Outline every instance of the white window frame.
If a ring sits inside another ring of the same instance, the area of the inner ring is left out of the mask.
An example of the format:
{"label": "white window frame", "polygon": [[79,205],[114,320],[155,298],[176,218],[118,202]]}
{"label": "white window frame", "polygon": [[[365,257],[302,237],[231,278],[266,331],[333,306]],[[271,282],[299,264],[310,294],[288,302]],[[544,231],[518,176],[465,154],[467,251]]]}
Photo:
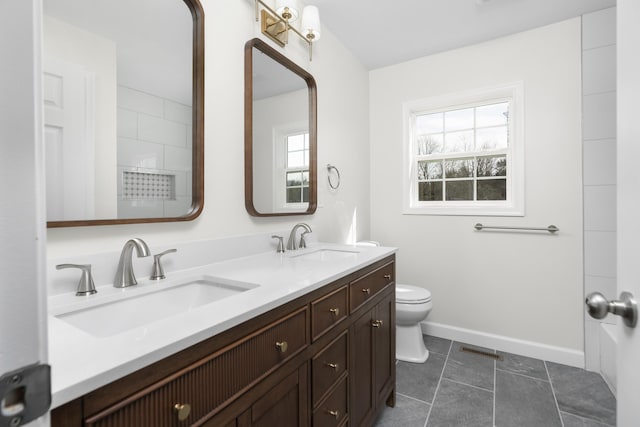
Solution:
{"label": "white window frame", "polygon": [[[273,182],[274,206],[278,206],[280,210],[287,211],[298,211],[308,207],[309,202],[291,203],[286,202],[286,187],[287,139],[288,136],[305,133],[309,134],[308,122],[302,121],[278,126],[273,128],[274,158],[274,180]],[[308,165],[307,170],[310,170]]]}
{"label": "white window frame", "polygon": [[[403,141],[403,214],[434,215],[500,216],[524,216],[525,211],[524,194],[525,185],[524,160],[524,86],[522,81],[499,86],[461,93],[451,94],[407,102],[403,103],[403,126],[404,130]],[[414,137],[415,117],[419,115],[442,112],[502,102],[510,101],[509,120],[509,146],[505,151],[507,158],[507,200],[501,201],[482,200],[462,201],[418,201],[417,156],[417,142]]]}

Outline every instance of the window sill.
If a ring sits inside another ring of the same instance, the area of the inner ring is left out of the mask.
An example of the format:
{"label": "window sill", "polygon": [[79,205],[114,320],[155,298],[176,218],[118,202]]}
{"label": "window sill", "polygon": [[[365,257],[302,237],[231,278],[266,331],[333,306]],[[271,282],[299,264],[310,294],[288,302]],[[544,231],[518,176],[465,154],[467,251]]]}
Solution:
{"label": "window sill", "polygon": [[454,204],[441,204],[430,206],[416,206],[406,207],[402,210],[404,215],[430,215],[453,216],[517,216],[524,217],[524,209],[521,207],[516,207],[512,205],[507,205],[485,204],[481,205],[475,204],[471,205],[466,203]]}

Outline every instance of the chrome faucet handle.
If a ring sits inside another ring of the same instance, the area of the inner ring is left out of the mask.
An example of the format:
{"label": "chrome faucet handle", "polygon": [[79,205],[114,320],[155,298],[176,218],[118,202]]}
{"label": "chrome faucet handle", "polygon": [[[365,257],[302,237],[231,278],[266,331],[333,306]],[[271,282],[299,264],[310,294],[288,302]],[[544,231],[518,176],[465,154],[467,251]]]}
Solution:
{"label": "chrome faucet handle", "polygon": [[163,268],[161,262],[161,257],[167,254],[177,252],[177,249],[170,249],[163,252],[154,255],[154,259],[153,270],[150,279],[153,280],[159,280],[167,278],[164,273]]}
{"label": "chrome faucet handle", "polygon": [[76,296],[84,296],[93,294],[97,293],[94,282],[92,277],[91,268],[91,264],[60,264],[56,265],[56,269],[78,268],[82,271],[80,279],[78,285],[77,289]]}
{"label": "chrome faucet handle", "polygon": [[272,235],[271,237],[275,239],[278,239],[277,249],[277,253],[281,253],[285,252],[284,244],[282,236]]}
{"label": "chrome faucet handle", "polygon": [[299,245],[299,249],[306,248],[306,244],[305,235],[309,233],[309,231],[305,231],[301,233]]}

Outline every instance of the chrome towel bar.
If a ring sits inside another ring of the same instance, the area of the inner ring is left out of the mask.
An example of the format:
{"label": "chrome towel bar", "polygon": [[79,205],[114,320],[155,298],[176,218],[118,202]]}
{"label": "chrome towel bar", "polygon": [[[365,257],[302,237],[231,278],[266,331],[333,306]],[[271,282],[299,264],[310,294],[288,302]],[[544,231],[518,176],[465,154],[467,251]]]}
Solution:
{"label": "chrome towel bar", "polygon": [[480,231],[484,229],[509,230],[515,230],[538,231],[546,231],[552,234],[558,232],[559,228],[554,225],[550,225],[546,227],[519,227],[497,226],[486,226],[480,223],[473,225],[476,230]]}

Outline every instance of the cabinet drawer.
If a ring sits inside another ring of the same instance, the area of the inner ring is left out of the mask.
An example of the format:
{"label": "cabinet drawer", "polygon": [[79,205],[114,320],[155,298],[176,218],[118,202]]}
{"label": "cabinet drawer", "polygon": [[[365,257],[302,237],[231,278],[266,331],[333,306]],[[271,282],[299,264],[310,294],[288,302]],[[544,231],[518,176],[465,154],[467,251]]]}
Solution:
{"label": "cabinet drawer", "polygon": [[350,283],[349,287],[350,291],[350,308],[352,312],[371,298],[378,292],[395,280],[395,272],[394,270],[395,264],[392,262],[377,269]]}
{"label": "cabinet drawer", "polygon": [[[308,323],[308,310],[306,306],[261,329],[249,334],[243,339],[139,392],[86,420],[86,426],[113,427],[117,426],[156,427],[168,427],[190,425],[213,414],[224,404],[231,400],[291,358],[309,344]],[[183,420],[179,422],[179,415],[184,416]]]}
{"label": "cabinet drawer", "polygon": [[316,339],[341,321],[347,318],[348,301],[347,285],[327,295],[314,301],[311,303],[311,310],[312,340]]}
{"label": "cabinet drawer", "polygon": [[313,427],[336,427],[341,425],[347,416],[347,379],[345,376],[342,380],[329,396],[323,401],[315,411],[313,415]]}
{"label": "cabinet drawer", "polygon": [[312,361],[312,371],[313,399],[314,405],[318,402],[343,374],[347,369],[348,364],[347,357],[347,350],[348,346],[347,337],[347,330],[342,335],[329,344],[314,357]]}

